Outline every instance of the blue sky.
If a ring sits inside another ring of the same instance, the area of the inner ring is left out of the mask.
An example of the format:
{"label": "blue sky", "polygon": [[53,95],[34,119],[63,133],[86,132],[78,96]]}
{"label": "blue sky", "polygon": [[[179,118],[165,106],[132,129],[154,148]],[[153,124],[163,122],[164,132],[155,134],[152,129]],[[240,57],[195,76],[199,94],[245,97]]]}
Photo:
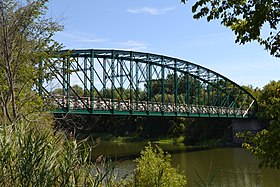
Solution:
{"label": "blue sky", "polygon": [[258,44],[254,42],[246,45],[239,45],[234,42],[235,37],[231,30],[222,26],[218,21],[207,22],[204,20],[193,20],[191,12],[191,6],[194,1],[190,1],[187,5],[181,4],[179,0],[94,0],[52,0],[49,4],[49,15],[60,22],[65,27],[64,31],[59,33],[55,36],[56,40],[63,43],[66,49],[87,49],[91,48],[114,49],[122,49],[147,52],[170,56],[189,61],[203,66],[219,73],[241,85],[252,85],[255,87],[262,87],[271,80],[280,80],[280,59],[272,57]]}

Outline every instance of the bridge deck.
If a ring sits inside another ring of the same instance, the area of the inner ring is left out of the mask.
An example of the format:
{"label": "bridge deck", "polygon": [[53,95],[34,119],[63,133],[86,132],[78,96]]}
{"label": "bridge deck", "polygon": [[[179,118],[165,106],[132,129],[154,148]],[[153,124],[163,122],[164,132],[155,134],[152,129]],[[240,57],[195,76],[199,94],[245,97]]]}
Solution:
{"label": "bridge deck", "polygon": [[70,97],[69,100],[64,96],[53,96],[52,98],[57,101],[50,104],[55,108],[61,108],[54,111],[54,113],[67,113],[90,114],[107,114],[132,115],[167,116],[178,116],[201,117],[223,117],[242,118],[246,117],[247,119],[248,110],[244,109],[230,107],[212,106],[196,105],[178,104],[176,107],[175,103],[169,104],[164,104],[157,102],[150,102],[144,101],[132,102],[128,100],[123,101],[106,98],[99,98],[95,99],[93,103],[90,101],[90,97]]}

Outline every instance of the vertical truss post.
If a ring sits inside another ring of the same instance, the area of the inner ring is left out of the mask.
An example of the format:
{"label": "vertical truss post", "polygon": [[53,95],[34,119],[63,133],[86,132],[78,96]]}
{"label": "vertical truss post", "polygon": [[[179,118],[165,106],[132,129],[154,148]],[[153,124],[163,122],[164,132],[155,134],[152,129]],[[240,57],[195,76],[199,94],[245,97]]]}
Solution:
{"label": "vertical truss post", "polygon": [[91,50],[90,68],[90,99],[91,103],[90,108],[91,108],[91,112],[93,112],[94,108],[94,50]]}
{"label": "vertical truss post", "polygon": [[106,67],[106,58],[103,58],[103,69],[102,67],[103,71],[103,83],[102,81],[103,88],[102,92],[104,100],[106,97],[106,72],[107,74]]}
{"label": "vertical truss post", "polygon": [[139,68],[139,62],[138,61],[134,62],[136,63],[135,68],[135,78],[136,84],[135,82],[136,86],[136,110],[138,110],[139,96],[140,98],[139,93],[139,74],[138,76]]}
{"label": "vertical truss post", "polygon": [[207,99],[208,105],[207,103],[208,109],[208,113],[211,114],[211,110],[212,111],[210,106],[212,105],[211,101],[212,101],[211,95],[213,94],[212,91],[213,93],[212,88],[212,87],[208,82],[207,91],[207,95],[208,95]]}
{"label": "vertical truss post", "polygon": [[187,77],[186,90],[186,96],[185,94],[186,99],[185,100],[187,101],[185,101],[188,107],[190,106],[190,87],[189,72],[189,68],[188,70],[187,75],[186,79]]}
{"label": "vertical truss post", "polygon": [[218,86],[217,93],[217,97],[216,95],[217,99],[217,104],[219,109],[218,113],[219,115],[222,111],[221,110],[221,99],[220,86],[220,82],[217,77],[217,88]]}
{"label": "vertical truss post", "polygon": [[201,95],[200,93],[201,91],[201,84],[199,80],[197,80],[198,84],[197,89],[197,104],[199,108],[199,114],[201,111],[200,112],[201,106],[201,99],[200,101],[201,97],[200,99]]}
{"label": "vertical truss post", "polygon": [[151,65],[152,67],[150,60],[149,61],[149,56],[147,53],[147,57],[146,57],[148,61],[147,64],[148,65],[147,70],[147,103],[148,111],[150,111],[151,93],[152,91],[152,80],[151,73],[152,75],[151,70],[152,70]]}
{"label": "vertical truss post", "polygon": [[115,110],[114,103],[115,105],[114,100],[115,94],[114,96],[115,84],[115,57],[114,50],[112,50],[111,65],[111,81],[112,79],[111,86],[111,98],[112,110],[114,114],[114,108]]}
{"label": "vertical truss post", "polygon": [[175,112],[177,112],[178,102],[178,82],[177,78],[178,80],[177,75],[177,62],[175,59],[175,63],[174,76],[174,98],[175,108]]}
{"label": "vertical truss post", "polygon": [[84,94],[83,92],[84,97],[88,97],[87,88],[87,57],[84,57],[84,67],[83,71],[84,77]]}
{"label": "vertical truss post", "polygon": [[236,118],[236,105],[237,97],[236,99],[237,96],[235,92],[235,85],[233,85],[233,99],[234,97],[233,104],[234,114]]}
{"label": "vertical truss post", "polygon": [[211,102],[212,88],[211,86],[208,82],[207,89],[207,106],[211,106]]}
{"label": "vertical truss post", "polygon": [[70,95],[71,97],[70,92],[70,57],[67,58],[66,69],[66,84],[65,82],[66,86],[66,90],[67,92],[66,91],[67,97],[67,110],[71,109],[70,108]]}
{"label": "vertical truss post", "polygon": [[62,96],[63,94],[62,103],[63,107],[66,107],[65,98],[67,92],[66,89],[66,60],[64,57],[62,60]]}
{"label": "vertical truss post", "polygon": [[130,68],[129,72],[130,82],[130,108],[131,112],[132,112],[134,108],[133,107],[133,53],[131,50],[130,55]]}
{"label": "vertical truss post", "polygon": [[229,86],[227,79],[225,82],[226,96],[226,101],[227,115],[229,112],[229,97],[230,99],[229,95],[230,97]]}
{"label": "vertical truss post", "polygon": [[207,100],[208,104],[206,105],[210,106],[210,87],[211,89],[210,82],[210,75],[209,71],[207,71],[208,75],[208,79],[207,88]]}
{"label": "vertical truss post", "polygon": [[120,59],[119,63],[120,61],[120,89],[121,95],[120,96],[123,100],[124,98],[124,86],[123,88],[124,82],[124,71],[123,66],[124,64],[123,59]]}
{"label": "vertical truss post", "polygon": [[[199,109],[201,104],[200,101],[201,103],[200,98],[201,100],[200,95],[200,90],[201,92],[200,88],[201,90],[200,86],[200,82],[201,81],[197,80],[197,104],[199,107]],[[198,66],[198,69],[197,74],[198,72],[197,76],[200,77],[200,69]]]}
{"label": "vertical truss post", "polygon": [[162,76],[161,83],[161,99],[162,105],[161,109],[163,113],[165,110],[165,68],[164,61],[164,57],[161,57],[161,62],[162,66],[161,71],[161,78]]}
{"label": "vertical truss post", "polygon": [[206,102],[207,94],[206,95],[207,91],[206,89],[208,88],[205,86],[205,83],[203,86],[203,90],[204,94],[203,92],[204,97],[203,102],[203,106],[206,106]]}

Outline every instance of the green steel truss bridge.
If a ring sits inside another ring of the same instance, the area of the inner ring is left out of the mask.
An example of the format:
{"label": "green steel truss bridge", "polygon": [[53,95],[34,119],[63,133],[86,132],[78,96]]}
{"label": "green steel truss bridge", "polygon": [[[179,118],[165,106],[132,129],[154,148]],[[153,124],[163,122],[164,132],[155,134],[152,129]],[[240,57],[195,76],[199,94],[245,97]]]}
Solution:
{"label": "green steel truss bridge", "polygon": [[[48,82],[40,80],[39,92],[44,96],[45,100],[54,109],[53,113],[67,114],[65,113],[80,114],[109,115],[129,115],[152,116],[173,116],[196,117],[218,117],[241,118],[248,118],[255,117],[257,109],[257,103],[255,98],[248,92],[240,86],[227,78],[211,70],[196,64],[187,61],[161,55],[131,51],[113,50],[90,49],[88,50],[67,50],[61,51],[50,60],[56,63],[49,67],[53,77]],[[42,61],[41,67],[48,63]]]}

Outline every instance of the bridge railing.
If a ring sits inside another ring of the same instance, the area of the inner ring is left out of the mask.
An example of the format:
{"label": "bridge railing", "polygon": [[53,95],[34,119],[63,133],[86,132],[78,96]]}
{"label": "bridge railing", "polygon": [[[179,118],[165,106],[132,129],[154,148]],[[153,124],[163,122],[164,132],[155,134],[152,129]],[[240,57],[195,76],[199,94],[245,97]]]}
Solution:
{"label": "bridge railing", "polygon": [[179,104],[175,105],[175,103],[169,103],[163,104],[158,102],[136,101],[131,102],[130,100],[121,100],[105,98],[99,99],[101,98],[96,98],[92,104],[90,98],[91,97],[76,97],[72,96],[68,97],[59,95],[53,95],[49,97],[49,105],[56,109],[60,108],[64,108],[68,110],[81,110],[90,109],[93,103],[93,110],[100,111],[110,111],[108,110],[123,111],[154,112],[179,113],[202,114],[208,114],[231,115],[235,115],[242,116],[246,114],[251,114],[245,109],[231,107],[210,106]]}

